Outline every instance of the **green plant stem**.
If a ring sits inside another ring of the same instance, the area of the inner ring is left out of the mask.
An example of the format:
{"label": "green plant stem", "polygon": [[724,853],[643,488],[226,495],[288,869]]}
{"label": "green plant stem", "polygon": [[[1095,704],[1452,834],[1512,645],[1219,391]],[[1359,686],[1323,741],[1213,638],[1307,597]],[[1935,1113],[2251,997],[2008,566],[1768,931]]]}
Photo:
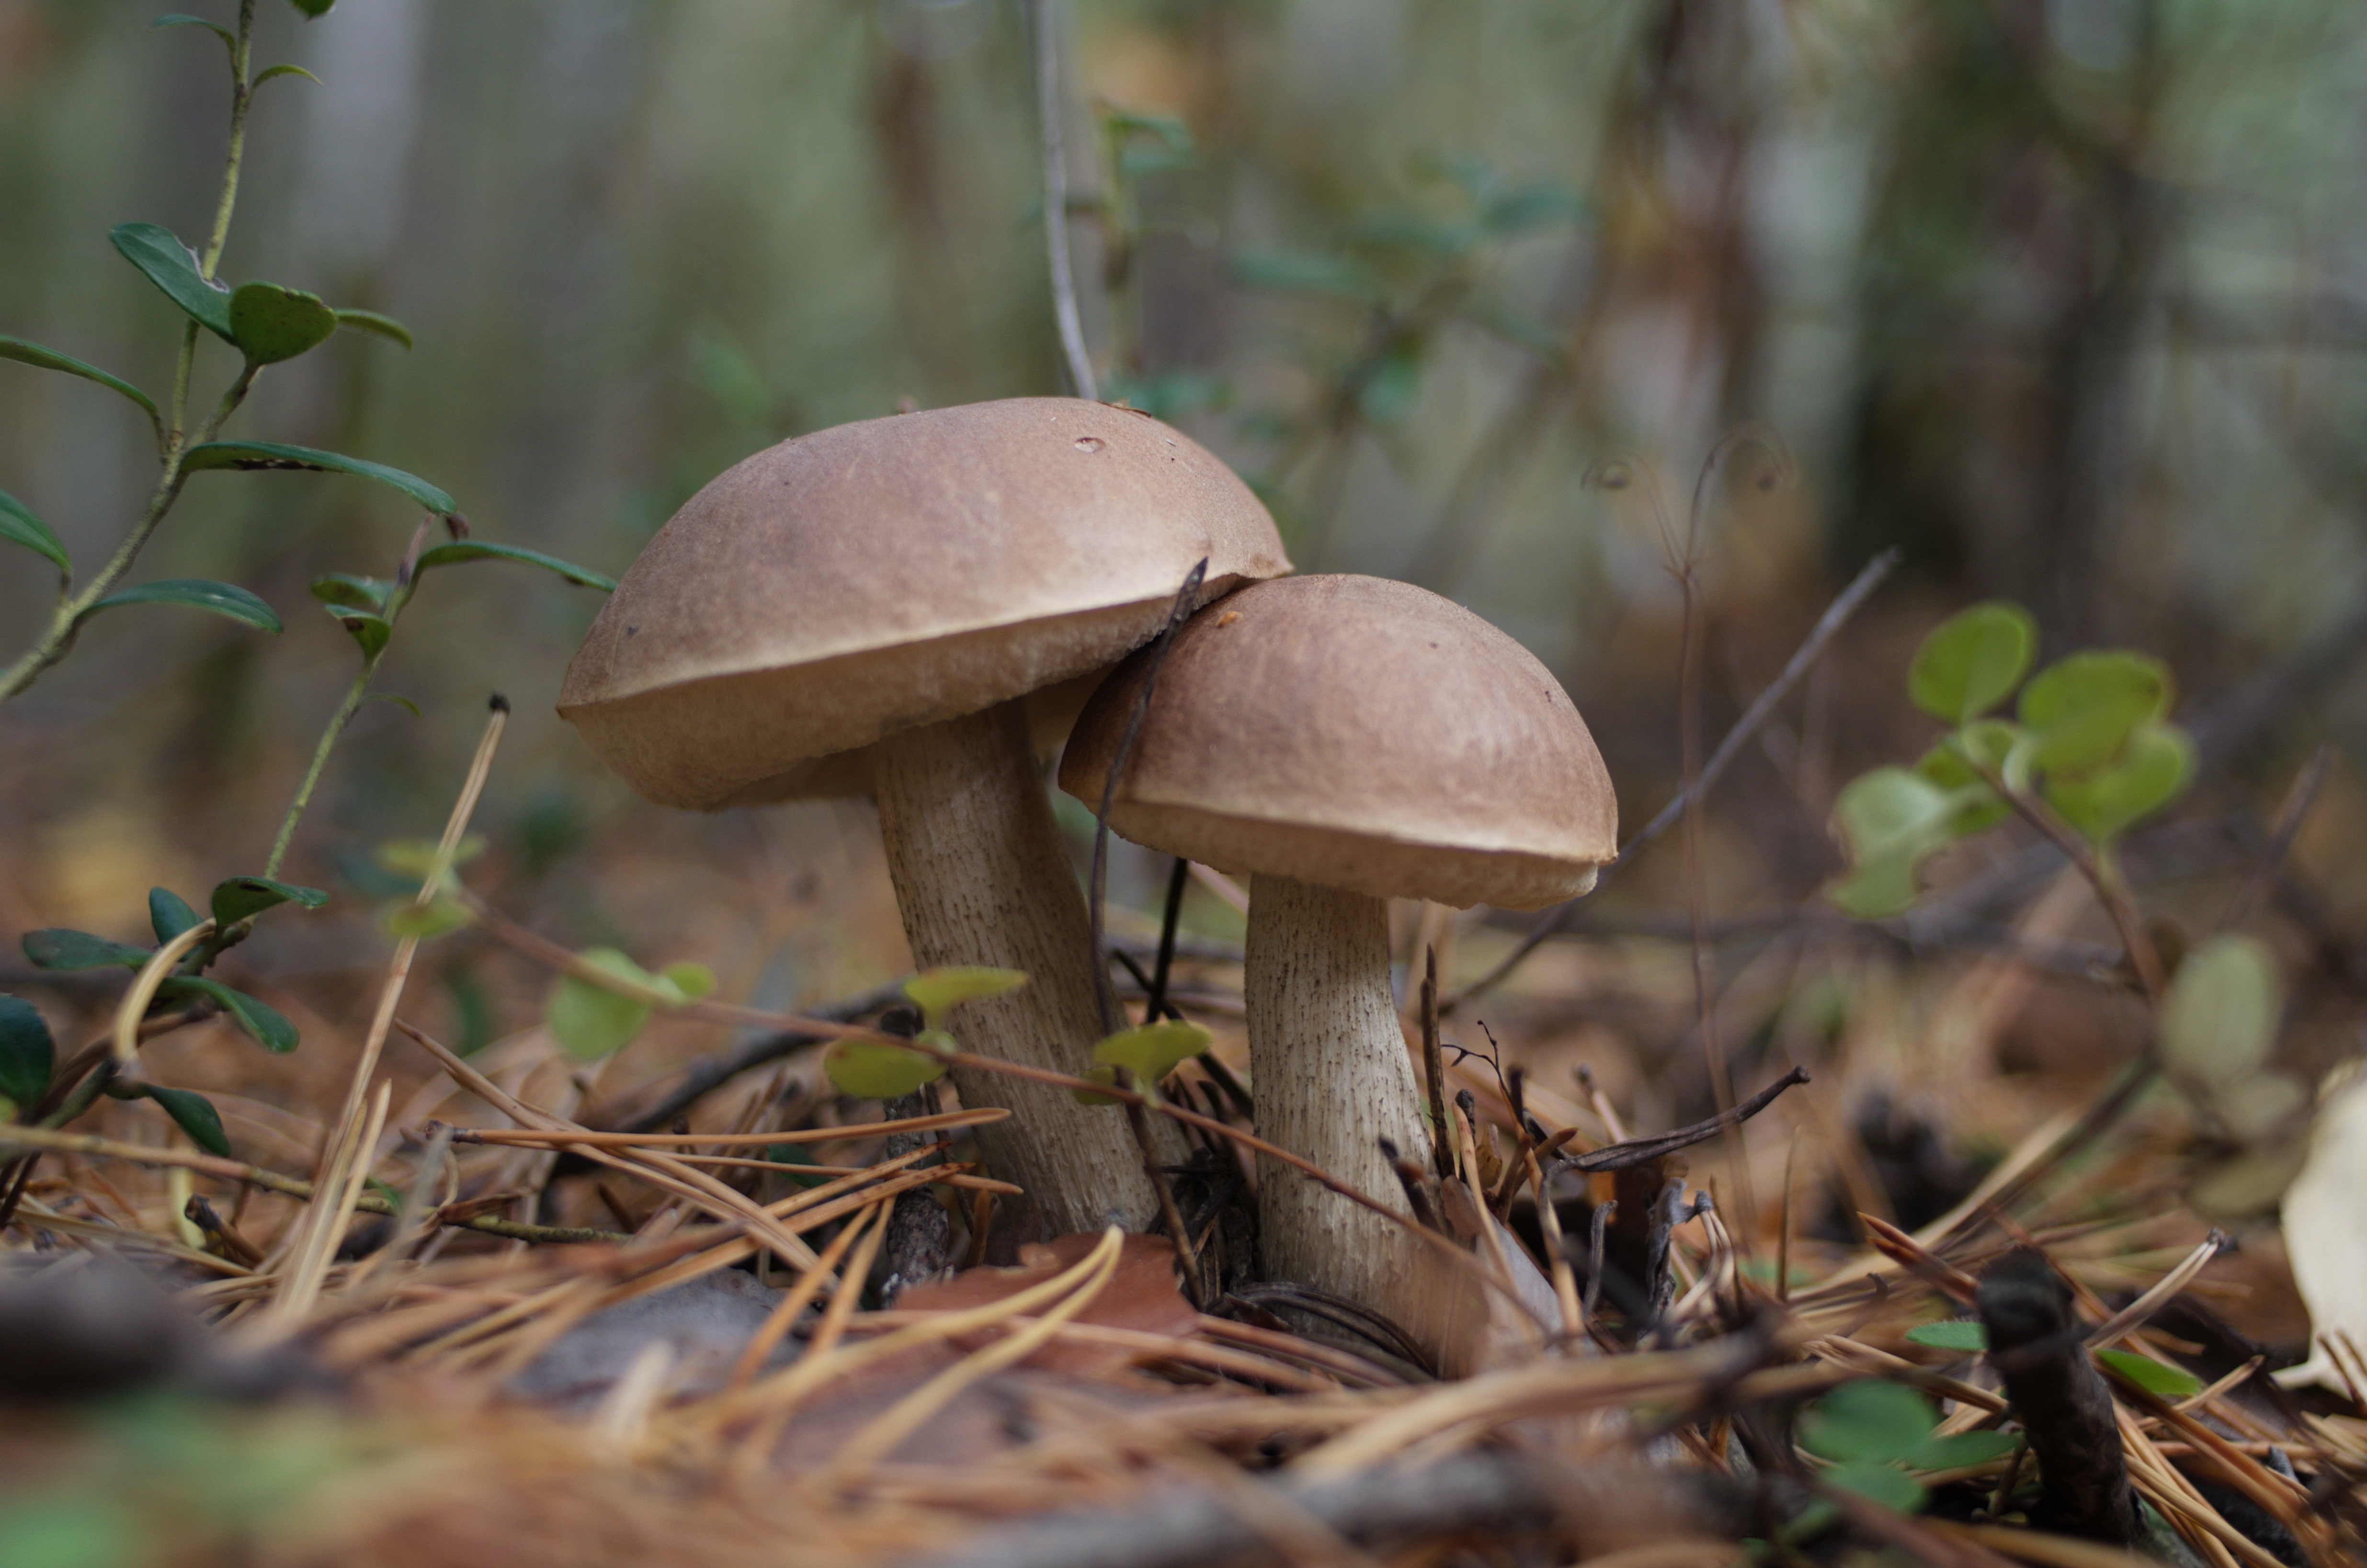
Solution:
{"label": "green plant stem", "polygon": [[2165,980],[2158,954],[2145,931],[2126,888],[2106,859],[2033,796],[2012,786],[2000,772],[1959,750],[1981,778],[2019,815],[2055,845],[2090,885],[2112,924],[2150,1006],[2158,1007]]}
{"label": "green plant stem", "polygon": [[265,878],[276,878],[299,822],[312,797],[334,746],[362,704],[383,655],[381,651],[366,659],[362,669],[323,729],[300,786],[286,813],[262,874]]}
{"label": "green plant stem", "polygon": [[[185,323],[160,476],[142,516],[102,569],[77,595],[62,592],[40,639],[0,673],[0,702],[17,696],[72,649],[83,618],[126,574],[177,499],[187,476],[182,463],[189,447],[212,438],[243,402],[260,367],[249,363],[229,389],[193,441],[188,440],[186,425],[198,328],[194,321]],[[245,119],[254,95],[249,74],[254,0],[242,0],[235,43],[232,50],[233,101],[224,173],[213,228],[199,267],[210,280],[224,244],[234,207],[243,159]]]}

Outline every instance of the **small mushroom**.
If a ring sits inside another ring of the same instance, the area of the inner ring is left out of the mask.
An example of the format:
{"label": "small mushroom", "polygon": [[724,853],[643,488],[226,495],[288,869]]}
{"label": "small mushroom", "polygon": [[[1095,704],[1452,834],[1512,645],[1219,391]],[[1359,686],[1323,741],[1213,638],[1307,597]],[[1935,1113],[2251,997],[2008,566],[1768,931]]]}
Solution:
{"label": "small mushroom", "polygon": [[[1113,830],[1135,841],[1251,878],[1244,983],[1256,1116],[1261,1135],[1395,1208],[1402,1192],[1380,1142],[1424,1162],[1432,1144],[1391,987],[1385,899],[1394,896],[1530,909],[1584,893],[1615,852],[1615,796],[1596,747],[1570,699],[1539,662],[1504,633],[1450,602],[1408,584],[1354,576],[1314,576],[1252,584],[1186,623],[1172,645],[1110,812]],[[1268,1272],[1387,1313],[1406,1313],[1409,1281],[1428,1272],[1418,1240],[1278,1161],[1260,1159],[1260,1238]],[[1059,775],[1065,791],[1095,804],[1149,668],[1139,654],[1105,680],[1076,723]]]}
{"label": "small mushroom", "polygon": [[[902,919],[917,964],[1008,966],[1031,976],[1024,989],[965,1008],[963,1045],[984,1055],[1074,1072],[1086,1068],[1099,1033],[1086,907],[1052,818],[1023,698],[1097,673],[1158,632],[1192,566],[1207,558],[1202,600],[1289,569],[1269,515],[1240,480],[1206,450],[1151,417],[1072,399],[1023,399],[901,415],[824,430],[752,456],[708,483],[653,537],[597,618],[564,678],[559,709],[602,760],[653,803],[706,811],[816,795],[874,795]],[[1033,1208],[1017,1238],[1150,1223],[1157,1205],[1124,1120],[1093,1115],[1061,1089],[987,1074],[956,1074],[964,1104],[1007,1106],[1013,1117],[979,1134],[996,1173],[1025,1188]]]}

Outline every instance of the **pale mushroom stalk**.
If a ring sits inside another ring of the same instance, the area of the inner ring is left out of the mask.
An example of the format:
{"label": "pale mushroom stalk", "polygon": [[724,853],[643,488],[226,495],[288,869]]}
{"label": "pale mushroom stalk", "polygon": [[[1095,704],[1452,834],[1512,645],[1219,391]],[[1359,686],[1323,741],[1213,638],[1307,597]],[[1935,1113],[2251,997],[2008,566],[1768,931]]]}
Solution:
{"label": "pale mushroom stalk", "polygon": [[[1530,653],[1468,611],[1410,585],[1357,577],[1309,577],[1251,584],[1181,627],[1147,701],[1148,657],[1138,654],[1103,682],[1076,724],[1062,761],[1060,786],[1082,800],[1098,800],[1134,704],[1145,701],[1143,724],[1109,807],[1112,830],[1136,841],[1251,878],[1244,990],[1258,1129],[1264,1138],[1393,1211],[1405,1200],[1380,1143],[1425,1164],[1432,1143],[1389,982],[1385,900],[1392,896],[1528,909],[1577,895],[1615,853],[1615,799],[1598,751],[1571,700]],[[1260,1235],[1266,1272],[1378,1312],[1448,1361],[1469,1314],[1465,1283],[1403,1226],[1267,1157],[1260,1161]]]}
{"label": "pale mushroom stalk", "polygon": [[[916,965],[983,964],[1024,971],[1031,980],[1020,992],[964,1004],[956,1026],[964,1049],[992,1058],[1080,1074],[1092,1066],[1091,1046],[1100,1034],[1086,907],[1043,788],[1021,703],[1008,702],[977,714],[900,732],[878,743],[872,769],[882,837],[903,923]],[[1097,1230],[1113,1222],[1135,1231],[1156,1225],[1159,1208],[1126,1119],[1103,1113],[1082,1114],[1064,1089],[966,1068],[952,1075],[964,1104],[1004,1106],[1013,1118],[977,1130],[990,1168],[1033,1194],[1036,1213],[1030,1229],[1047,1235]],[[1165,1160],[1178,1164],[1189,1155],[1166,1118],[1157,1118]]]}
{"label": "pale mushroom stalk", "polygon": [[[1245,951],[1244,993],[1259,1134],[1368,1195],[1387,1198],[1399,1186],[1379,1144],[1386,1137],[1407,1157],[1428,1166],[1432,1146],[1391,990],[1386,903],[1376,897],[1274,875],[1253,876]],[[1429,1264],[1419,1243],[1403,1227],[1329,1190],[1289,1165],[1261,1156],[1258,1172],[1261,1246],[1268,1272],[1365,1304],[1397,1301],[1407,1280]]]}

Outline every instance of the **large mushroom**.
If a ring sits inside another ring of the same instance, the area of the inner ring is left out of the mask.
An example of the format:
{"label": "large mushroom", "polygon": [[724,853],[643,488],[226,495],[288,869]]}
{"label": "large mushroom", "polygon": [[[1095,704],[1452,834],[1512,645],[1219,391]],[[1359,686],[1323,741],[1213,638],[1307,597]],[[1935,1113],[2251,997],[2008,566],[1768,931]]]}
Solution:
{"label": "large mushroom", "polygon": [[[1193,565],[1206,558],[1202,601],[1290,570],[1269,514],[1241,481],[1211,454],[1154,418],[1074,399],[1022,399],[900,415],[824,430],[753,455],[707,484],[650,542],[595,621],[564,678],[559,707],[595,753],[650,801],[703,811],[819,795],[873,795],[902,919],[918,964],[985,964],[1025,971],[1028,987],[964,1009],[962,1043],[988,1056],[1074,1072],[1087,1068],[1100,1031],[1086,907],[1057,832],[1022,698],[1103,670],[1156,634]],[[1125,1122],[1078,1107],[1067,1091],[995,1075],[957,1073],[964,1104],[1006,1106],[1014,1115],[980,1134],[987,1161],[1029,1196],[1018,1238],[1152,1222],[1157,1203]]]}
{"label": "large mushroom", "polygon": [[[1425,1161],[1431,1144],[1392,989],[1385,899],[1395,896],[1531,909],[1584,893],[1616,851],[1613,786],[1584,722],[1551,673],[1510,637],[1453,603],[1410,585],[1359,576],[1314,576],[1252,584],[1186,622],[1172,645],[1111,808],[1110,828],[1131,840],[1251,878],[1244,980],[1254,1100],[1260,1134],[1374,1198],[1401,1208],[1401,1188],[1379,1147],[1382,1139]],[[1269,1157],[1258,1167],[1261,1243],[1267,1272],[1390,1314],[1407,1313],[1409,1281],[1423,1276],[1421,1245],[1397,1226]],[[1150,667],[1140,653],[1104,681],[1075,724],[1059,774],[1063,789],[1095,805]]]}

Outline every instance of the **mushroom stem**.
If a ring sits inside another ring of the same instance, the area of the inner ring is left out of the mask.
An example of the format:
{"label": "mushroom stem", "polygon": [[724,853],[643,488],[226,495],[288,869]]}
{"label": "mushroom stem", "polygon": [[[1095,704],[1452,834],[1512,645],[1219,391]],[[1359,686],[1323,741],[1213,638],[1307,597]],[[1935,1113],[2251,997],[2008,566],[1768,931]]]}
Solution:
{"label": "mushroom stem", "polygon": [[[1395,1170],[1379,1147],[1386,1137],[1402,1156],[1427,1168],[1432,1145],[1390,986],[1386,905],[1365,895],[1262,874],[1253,877],[1245,950],[1244,988],[1258,1127],[1261,1136],[1314,1163],[1372,1198],[1394,1203],[1403,1196]],[[1430,1314],[1416,1285],[1439,1267],[1406,1229],[1326,1190],[1290,1168],[1262,1156],[1258,1171],[1261,1247],[1267,1274],[1342,1296],[1426,1337]]]}
{"label": "mushroom stem", "polygon": [[[970,716],[899,732],[878,743],[873,780],[889,871],[914,961],[921,967],[974,964],[1025,971],[1030,983],[1014,993],[965,1004],[950,1025],[966,1050],[999,1059],[1077,1074],[1092,1065],[1091,1048],[1100,1037],[1087,908],[1051,813],[1019,701]],[[986,1162],[994,1174],[1026,1190],[1025,1208],[1007,1206],[1014,1242],[1098,1230],[1112,1223],[1136,1232],[1156,1225],[1160,1210],[1125,1117],[1109,1109],[1080,1106],[1064,1089],[958,1068],[952,1077],[965,1106],[1002,1106],[1012,1117],[977,1131]],[[1181,1146],[1161,1153],[1180,1163]]]}

